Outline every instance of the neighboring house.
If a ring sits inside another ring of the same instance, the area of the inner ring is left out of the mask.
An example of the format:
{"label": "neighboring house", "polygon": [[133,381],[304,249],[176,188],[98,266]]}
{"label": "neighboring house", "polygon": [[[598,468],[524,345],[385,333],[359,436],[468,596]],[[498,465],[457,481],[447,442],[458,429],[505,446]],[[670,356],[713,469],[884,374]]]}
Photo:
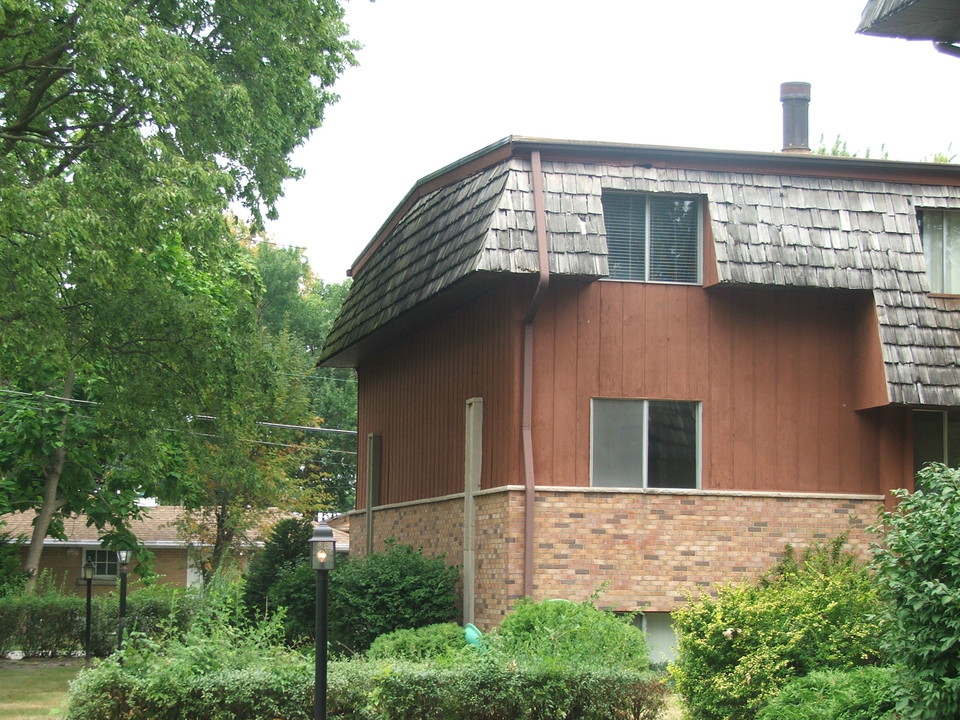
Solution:
{"label": "neighboring house", "polygon": [[938,50],[955,56],[960,55],[960,48],[956,44],[960,39],[960,5],[954,0],[868,0],[863,12],[857,32],[861,34],[895,37],[912,40],[926,40],[935,42]]}
{"label": "neighboring house", "polygon": [[463,566],[465,620],[490,627],[522,596],[584,600],[601,587],[600,604],[620,610],[645,610],[656,633],[689,592],[756,575],[778,558],[784,546],[847,533],[861,551],[870,540],[865,530],[894,488],[909,487],[920,462],[960,460],[960,167],[802,154],[741,152],[546,140],[511,136],[419,181],[352,267],[353,287],[325,345],[322,364],[357,368],[359,383],[359,467],[356,510],[350,515],[353,550],[362,553],[392,537]]}
{"label": "neighboring house", "polygon": [[[101,545],[99,534],[95,526],[88,526],[85,515],[64,520],[65,541],[46,537],[41,558],[41,572],[49,571],[54,581],[68,590],[85,593],[85,583],[82,579],[81,568],[89,559],[93,561],[96,568],[92,587],[95,594],[108,592],[116,587],[120,569],[115,551],[104,549]],[[196,554],[190,550],[198,545],[182,539],[177,532],[178,521],[185,510],[178,506],[150,506],[145,509],[143,519],[132,523],[132,530],[144,547],[154,554],[153,565],[160,582],[186,586],[198,585],[202,580],[200,570],[193,565]],[[0,529],[12,538],[30,538],[34,513],[15,513],[0,516]],[[341,518],[332,516],[328,521],[333,529],[338,551],[349,552],[349,535]],[[249,558],[263,544],[258,538],[242,549],[240,555],[241,566],[245,567]],[[129,567],[131,581],[135,578],[136,560]]]}

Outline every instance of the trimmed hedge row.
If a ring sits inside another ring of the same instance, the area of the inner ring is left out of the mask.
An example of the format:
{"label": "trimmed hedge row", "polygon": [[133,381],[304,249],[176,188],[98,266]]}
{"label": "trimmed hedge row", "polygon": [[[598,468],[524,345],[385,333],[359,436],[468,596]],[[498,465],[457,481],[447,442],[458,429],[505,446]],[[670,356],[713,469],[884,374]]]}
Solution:
{"label": "trimmed hedge row", "polygon": [[[484,661],[448,668],[403,662],[356,661],[332,662],[329,668],[328,715],[332,720],[605,720],[653,720],[662,709],[667,691],[663,683],[649,673],[625,669],[559,667],[540,664],[527,667]],[[156,682],[158,677],[129,670],[112,660],[81,672],[71,687],[68,720],[178,720],[184,716],[197,720],[223,720],[240,717],[246,720],[309,720],[312,714],[313,673],[311,660],[290,654],[285,661],[272,656],[269,662],[190,676],[180,675],[177,683]]]}
{"label": "trimmed hedge row", "polygon": [[[86,610],[86,597],[44,591],[36,595],[0,595],[0,655],[14,651],[21,651],[25,657],[50,657],[67,656],[83,652]],[[128,597],[126,628],[130,631],[153,635],[162,627],[186,628],[197,609],[197,600],[194,593],[171,586],[158,585],[132,591]],[[91,650],[93,655],[104,658],[116,649],[119,618],[119,597],[114,593],[93,598],[91,617]]]}

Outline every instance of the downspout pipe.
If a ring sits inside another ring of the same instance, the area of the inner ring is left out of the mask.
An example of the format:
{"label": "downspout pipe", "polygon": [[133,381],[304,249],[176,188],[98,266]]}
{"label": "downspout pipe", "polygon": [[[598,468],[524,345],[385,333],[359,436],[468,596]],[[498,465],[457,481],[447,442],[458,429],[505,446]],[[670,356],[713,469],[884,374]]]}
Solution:
{"label": "downspout pipe", "polygon": [[537,286],[524,320],[522,359],[522,443],[524,466],[524,547],[523,570],[523,594],[528,597],[533,595],[534,544],[535,477],[532,428],[533,374],[534,321],[549,286],[550,276],[542,170],[540,152],[534,149],[531,154],[532,185],[535,217],[535,230],[539,271]]}

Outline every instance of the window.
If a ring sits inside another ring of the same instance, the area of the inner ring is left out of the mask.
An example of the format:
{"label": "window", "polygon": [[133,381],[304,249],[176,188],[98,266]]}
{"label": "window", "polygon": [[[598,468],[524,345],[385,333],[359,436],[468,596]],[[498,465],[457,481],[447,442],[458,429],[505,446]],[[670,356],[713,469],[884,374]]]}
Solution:
{"label": "window", "polygon": [[701,213],[698,198],[619,192],[603,192],[602,202],[607,238],[610,279],[696,284],[700,282]]}
{"label": "window", "polygon": [[598,487],[695,488],[699,486],[700,404],[696,402],[593,398],[591,410],[591,484]]}
{"label": "window", "polygon": [[921,210],[920,216],[921,235],[928,276],[932,293],[960,294],[960,211]]}
{"label": "window", "polygon": [[117,553],[112,550],[89,550],[85,550],[84,560],[84,564],[88,561],[92,561],[95,567],[94,578],[107,577],[115,577],[119,576],[119,564]]}
{"label": "window", "polygon": [[917,410],[913,415],[914,457],[914,473],[929,462],[940,462],[952,467],[960,466],[960,411],[937,411]]}

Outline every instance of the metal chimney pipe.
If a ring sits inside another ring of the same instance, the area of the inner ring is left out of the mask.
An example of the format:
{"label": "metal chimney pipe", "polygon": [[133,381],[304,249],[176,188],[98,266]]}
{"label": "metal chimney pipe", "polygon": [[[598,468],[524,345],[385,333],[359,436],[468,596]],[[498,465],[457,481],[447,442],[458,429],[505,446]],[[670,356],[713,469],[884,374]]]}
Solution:
{"label": "metal chimney pipe", "polygon": [[810,153],[809,137],[808,109],[811,96],[811,84],[804,82],[787,82],[780,85],[780,97],[783,107],[783,152],[792,153]]}

